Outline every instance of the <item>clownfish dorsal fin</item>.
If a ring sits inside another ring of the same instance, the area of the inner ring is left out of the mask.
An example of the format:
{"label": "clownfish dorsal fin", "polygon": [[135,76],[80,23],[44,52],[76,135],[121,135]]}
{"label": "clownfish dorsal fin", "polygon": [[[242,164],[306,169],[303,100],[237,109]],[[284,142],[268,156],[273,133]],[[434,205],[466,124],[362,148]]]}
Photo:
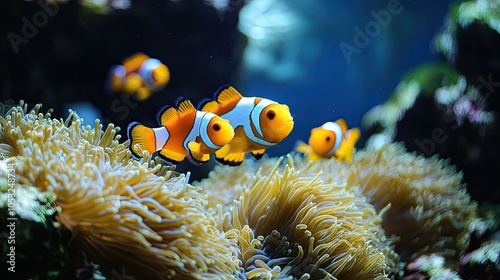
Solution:
{"label": "clownfish dorsal fin", "polygon": [[179,116],[177,112],[174,107],[167,105],[163,106],[158,112],[157,116],[157,120],[159,124],[164,126],[168,126],[168,124],[175,123],[177,120]]}
{"label": "clownfish dorsal fin", "polygon": [[214,98],[217,102],[222,104],[236,101],[240,100],[243,96],[233,87],[229,85],[225,85],[218,89],[218,91],[214,94]]}
{"label": "clownfish dorsal fin", "polygon": [[235,105],[243,96],[235,89],[229,85],[224,85],[217,90],[214,95],[213,99],[208,98],[204,100],[198,105],[198,109],[201,111],[211,112],[219,115],[220,104],[225,104],[233,102]]}
{"label": "clownfish dorsal fin", "polygon": [[335,121],[335,122],[340,125],[343,134],[344,136],[348,129],[348,127],[347,122],[342,118],[339,119]]}
{"label": "clownfish dorsal fin", "polygon": [[187,114],[191,114],[196,112],[196,109],[192,103],[187,99],[183,97],[180,97],[177,101],[176,105],[179,116],[182,116]]}
{"label": "clownfish dorsal fin", "polygon": [[145,61],[150,58],[150,57],[146,55],[143,53],[138,52],[129,57],[125,59],[124,59],[122,63],[125,68],[127,71],[127,73],[134,71],[137,71],[143,63]]}

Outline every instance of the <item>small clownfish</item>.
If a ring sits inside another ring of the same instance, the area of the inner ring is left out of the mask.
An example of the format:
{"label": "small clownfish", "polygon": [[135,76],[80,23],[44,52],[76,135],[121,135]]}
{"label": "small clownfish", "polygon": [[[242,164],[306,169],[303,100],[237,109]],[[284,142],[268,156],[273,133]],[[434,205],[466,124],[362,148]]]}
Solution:
{"label": "small clownfish", "polygon": [[154,59],[142,53],[136,53],[122,62],[122,65],[113,65],[110,71],[108,81],[108,88],[111,92],[118,93],[122,93],[131,96],[133,96],[139,100],[142,101],[148,98],[155,92],[164,88],[170,79],[170,73],[168,67],[157,59]]}
{"label": "small clownfish", "polygon": [[347,129],[348,127],[346,122],[344,119],[340,119],[334,122],[327,122],[321,126],[312,129],[309,140],[309,145],[299,141],[296,147],[296,152],[306,153],[312,161],[322,158],[331,158],[333,155],[338,161],[343,160],[348,163],[352,162],[355,144],[360,136],[360,132],[358,128]]}
{"label": "small clownfish", "polygon": [[[130,140],[130,149],[134,158],[139,158],[143,155],[142,151],[147,151],[151,154],[159,150],[159,156],[167,161],[174,164],[180,163],[186,156],[192,164],[198,165],[206,162],[210,159],[210,155],[224,146],[234,137],[234,131],[228,120],[222,118],[212,113],[197,111],[191,102],[184,98],[180,98],[177,102],[176,108],[167,105],[160,110],[157,115],[158,121],[161,127],[157,128],[149,128],[137,122],[130,123],[127,130],[128,137]],[[138,152],[136,148],[137,144],[140,148]]]}
{"label": "small clownfish", "polygon": [[215,152],[216,160],[224,164],[236,166],[241,164],[247,152],[251,152],[257,159],[261,158],[266,149],[276,145],[289,135],[293,128],[294,123],[288,106],[264,98],[256,97],[244,97],[235,89],[231,86],[226,85],[218,89],[213,99],[207,99],[201,102],[199,106],[200,111],[205,111],[214,113],[229,121],[235,130],[235,135],[233,139],[221,149]]}

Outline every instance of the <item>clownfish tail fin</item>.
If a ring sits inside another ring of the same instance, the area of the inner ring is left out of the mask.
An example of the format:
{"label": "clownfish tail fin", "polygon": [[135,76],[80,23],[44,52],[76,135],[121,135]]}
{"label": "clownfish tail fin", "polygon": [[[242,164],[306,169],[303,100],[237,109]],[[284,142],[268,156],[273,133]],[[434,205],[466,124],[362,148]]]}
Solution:
{"label": "clownfish tail fin", "polygon": [[144,156],[144,151],[146,151],[150,154],[156,152],[156,143],[154,130],[150,128],[143,125],[137,122],[133,122],[129,124],[127,130],[127,134],[130,141],[130,145],[129,147],[133,157],[136,158],[140,158]]}

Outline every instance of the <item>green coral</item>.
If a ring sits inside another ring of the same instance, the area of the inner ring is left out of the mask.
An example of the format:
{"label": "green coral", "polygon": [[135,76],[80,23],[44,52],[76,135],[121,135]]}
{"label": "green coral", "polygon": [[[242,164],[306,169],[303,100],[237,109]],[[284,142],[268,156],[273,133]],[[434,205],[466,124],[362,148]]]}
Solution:
{"label": "green coral", "polygon": [[[12,235],[9,227],[2,227],[0,234],[2,240],[7,240],[10,242],[2,242],[2,255],[6,255],[14,249],[15,257],[15,274],[18,279],[64,279],[62,272],[65,268],[66,264],[66,250],[62,241],[63,232],[61,226],[56,220],[56,213],[54,205],[55,199],[55,195],[50,192],[41,192],[36,188],[32,186],[22,185],[16,184],[12,185],[8,183],[7,176],[5,172],[0,171],[2,177],[0,179],[0,220],[3,225],[14,223],[15,227],[15,235]],[[15,206],[9,205],[9,189],[14,189],[16,193]],[[9,236],[14,236],[9,239]]]}
{"label": "green coral", "polygon": [[471,259],[470,260],[471,265],[478,264],[484,265],[485,264],[491,264],[495,266],[496,270],[500,270],[500,240],[491,240],[484,243],[481,247],[470,254]]}
{"label": "green coral", "polygon": [[435,48],[441,52],[447,59],[447,60],[453,62],[455,59],[456,47],[456,34],[458,28],[466,28],[475,22],[483,24],[500,34],[500,3],[495,0],[475,0],[473,1],[467,1],[457,4],[450,9],[450,15],[446,22],[447,29],[443,32],[435,37],[434,42]]}
{"label": "green coral", "polygon": [[384,143],[391,142],[396,132],[396,128],[397,124],[405,114],[406,111],[411,109],[419,96],[432,97],[437,90],[443,87],[454,85],[459,81],[460,75],[446,63],[429,63],[420,66],[414,70],[407,73],[386,102],[371,109],[362,117],[362,124],[365,129],[371,129],[379,135],[374,140],[380,140]]}

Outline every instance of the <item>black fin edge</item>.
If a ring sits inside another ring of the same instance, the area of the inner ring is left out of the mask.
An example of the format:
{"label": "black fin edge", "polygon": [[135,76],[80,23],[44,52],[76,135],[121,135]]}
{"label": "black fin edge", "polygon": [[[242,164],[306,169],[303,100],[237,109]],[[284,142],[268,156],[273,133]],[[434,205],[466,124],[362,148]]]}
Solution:
{"label": "black fin edge", "polygon": [[259,160],[263,157],[265,153],[259,154],[257,154],[251,153],[254,158],[258,160]]}
{"label": "black fin edge", "polygon": [[188,161],[192,164],[198,166],[206,163],[209,161],[202,161],[196,160],[193,156],[191,151],[189,150],[188,149],[187,157]]}
{"label": "black fin edge", "polygon": [[129,124],[127,128],[127,136],[130,141],[129,149],[133,158],[138,160],[142,158],[142,157],[137,154],[133,151],[133,145],[134,145],[130,134],[131,130],[136,126],[141,124],[140,123],[134,121]]}
{"label": "black fin edge", "polygon": [[175,107],[178,108],[180,104],[181,103],[187,100],[189,101],[188,99],[183,96],[179,96],[176,100],[175,105],[176,103]]}
{"label": "black fin edge", "polygon": [[161,115],[166,111],[171,108],[173,108],[173,107],[169,105],[165,105],[157,112],[156,119],[159,125],[163,125],[161,123]]}
{"label": "black fin edge", "polygon": [[240,164],[244,161],[239,162],[233,161],[224,160],[223,158],[217,158],[216,156],[216,161],[224,165],[233,166],[237,166],[242,165]]}
{"label": "black fin edge", "polygon": [[224,90],[232,86],[229,84],[225,84],[217,89],[213,95],[213,97],[211,98],[205,98],[201,100],[198,104],[197,109],[201,111],[202,107],[207,103],[213,101],[219,102],[217,100],[219,94]]}
{"label": "black fin edge", "polygon": [[162,151],[159,151],[158,154],[159,157],[164,161],[170,164],[171,165],[176,165],[180,163],[180,161],[176,161],[166,157],[160,153]]}

